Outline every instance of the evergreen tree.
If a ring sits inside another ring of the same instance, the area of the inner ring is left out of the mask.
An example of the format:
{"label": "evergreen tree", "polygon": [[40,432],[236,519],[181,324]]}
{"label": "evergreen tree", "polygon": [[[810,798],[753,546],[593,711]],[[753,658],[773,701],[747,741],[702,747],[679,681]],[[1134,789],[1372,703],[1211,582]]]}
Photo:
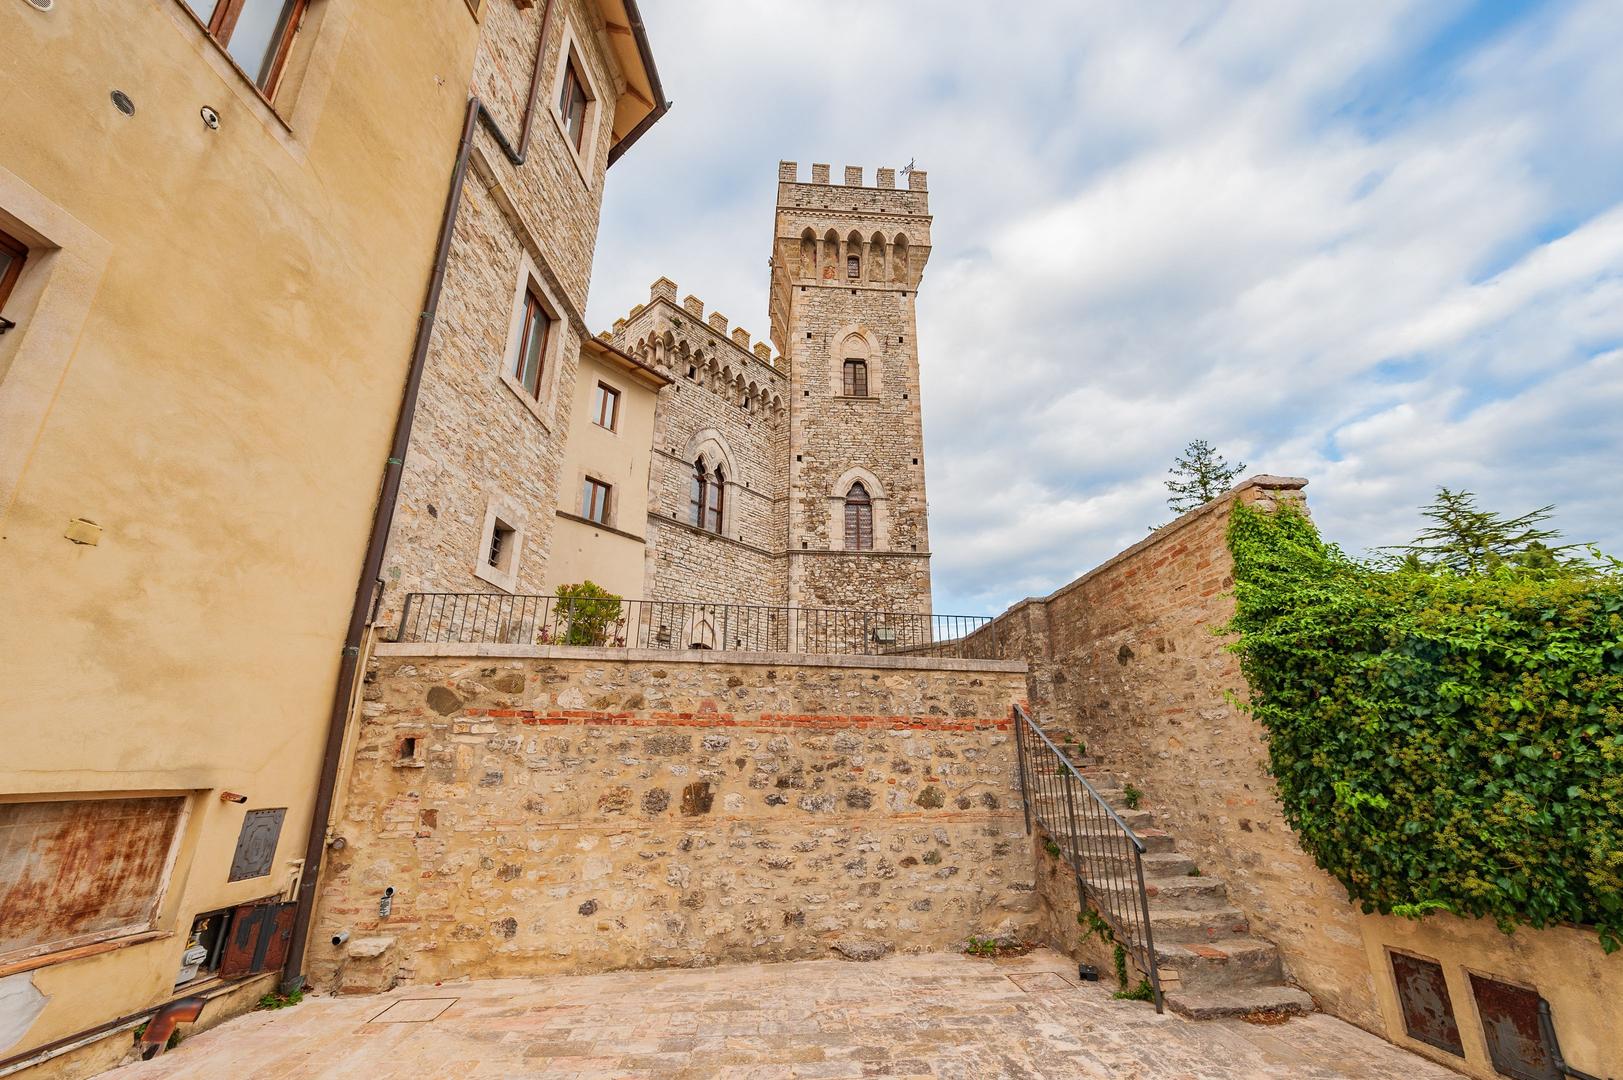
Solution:
{"label": "evergreen tree", "polygon": [[1165,484],[1170,493],[1167,500],[1169,507],[1176,513],[1182,513],[1202,505],[1227,491],[1246,467],[1243,462],[1230,466],[1211,444],[1202,439],[1195,439],[1188,443],[1169,471],[1171,478]]}
{"label": "evergreen tree", "polygon": [[1487,572],[1508,562],[1530,569],[1552,569],[1572,562],[1559,556],[1581,545],[1570,544],[1553,546],[1546,542],[1560,538],[1558,530],[1541,527],[1551,516],[1555,506],[1547,505],[1509,519],[1478,506],[1473,492],[1439,487],[1434,499],[1421,513],[1432,522],[1412,543],[1394,548],[1407,564],[1431,570],[1443,569],[1462,574]]}

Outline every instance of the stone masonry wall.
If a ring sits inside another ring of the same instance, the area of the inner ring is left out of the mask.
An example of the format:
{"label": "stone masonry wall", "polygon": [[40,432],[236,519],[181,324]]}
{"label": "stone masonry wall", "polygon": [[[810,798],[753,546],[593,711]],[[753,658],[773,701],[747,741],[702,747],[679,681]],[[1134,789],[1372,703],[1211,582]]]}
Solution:
{"label": "stone masonry wall", "polygon": [[1029,691],[1034,717],[1068,739],[1082,739],[1089,752],[1146,793],[1146,806],[1192,858],[1228,880],[1231,900],[1247,914],[1255,935],[1277,943],[1287,972],[1328,1011],[1367,1028],[1380,1029],[1379,1013],[1355,910],[1341,887],[1301,850],[1278,805],[1259,726],[1228,698],[1246,689],[1236,660],[1212,631],[1232,615],[1232,562],[1225,543],[1229,511],[1236,500],[1267,507],[1282,499],[1298,499],[1305,480],[1260,476],[1167,526],[1047,598],[1024,601],[999,618],[997,629],[1010,654],[1030,657]]}
{"label": "stone masonry wall", "polygon": [[[486,509],[495,497],[524,517],[514,592],[541,592],[550,550],[561,464],[566,443],[611,130],[608,117],[600,114],[581,169],[553,115],[557,102],[551,90],[569,28],[589,79],[611,105],[621,79],[603,42],[600,17],[588,0],[564,0],[553,7],[527,160],[522,167],[511,166],[488,131],[479,125],[458,215],[384,567],[386,586],[382,618],[391,621],[409,591],[495,592],[473,572],[482,558]],[[517,143],[545,5],[486,4],[473,85],[509,138]],[[503,376],[517,292],[527,255],[558,311],[540,399],[525,402]]]}
{"label": "stone masonry wall", "polygon": [[[1028,933],[1035,905],[1029,842],[1024,834],[1008,708],[1025,693],[1022,666],[1010,663],[508,648],[505,656],[409,655],[410,646],[383,645],[370,674],[335,833],[345,839],[324,876],[312,962],[318,984],[373,990],[393,982],[814,957],[833,948],[921,950],[958,948],[969,934]],[[392,913],[380,919],[377,900],[392,885]],[[325,944],[345,929],[353,935],[346,949]]]}
{"label": "stone masonry wall", "polygon": [[[781,605],[787,602],[785,508],[787,473],[787,377],[763,344],[750,348],[750,335],[716,312],[705,318],[703,302],[689,295],[683,307],[675,304],[676,285],[663,277],[652,286],[649,301],[615,323],[614,342],[676,380],[659,397],[650,474],[647,579],[644,592],[649,598]],[[695,460],[702,455],[708,471],[723,463],[727,477],[723,532],[720,536],[690,526],[690,485]]]}

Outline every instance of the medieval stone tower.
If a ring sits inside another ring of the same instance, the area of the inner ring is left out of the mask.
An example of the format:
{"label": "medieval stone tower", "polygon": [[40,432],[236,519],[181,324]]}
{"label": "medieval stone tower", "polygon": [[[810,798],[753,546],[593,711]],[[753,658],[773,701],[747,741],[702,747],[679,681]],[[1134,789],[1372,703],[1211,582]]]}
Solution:
{"label": "medieval stone tower", "polygon": [[810,182],[800,182],[795,162],[780,162],[770,292],[770,331],[789,372],[787,543],[789,601],[795,605],[928,612],[931,599],[915,301],[931,245],[925,172],[910,170],[906,189],[897,189],[894,169],[877,169],[874,187],[864,186],[861,167],[846,167],[842,185],[831,184],[828,165],[813,164]]}
{"label": "medieval stone tower", "polygon": [[[899,190],[894,169],[878,169],[874,187],[864,186],[861,168],[846,168],[843,184],[831,185],[828,165],[813,165],[810,183],[799,182],[795,163],[782,162],[779,172],[770,287],[770,322],[777,353],[692,295],[679,301],[676,283],[661,277],[605,340],[670,380],[655,404],[646,519],[644,598],[661,601],[923,613],[930,612],[931,592],[914,301],[931,245],[925,173],[913,170]],[[687,624],[710,616],[685,610],[670,633],[723,646],[738,637],[726,625],[702,632]],[[928,623],[896,621],[897,642],[928,640]],[[805,634],[845,632],[845,623],[809,616],[800,623]],[[863,622],[857,632],[886,632]]]}

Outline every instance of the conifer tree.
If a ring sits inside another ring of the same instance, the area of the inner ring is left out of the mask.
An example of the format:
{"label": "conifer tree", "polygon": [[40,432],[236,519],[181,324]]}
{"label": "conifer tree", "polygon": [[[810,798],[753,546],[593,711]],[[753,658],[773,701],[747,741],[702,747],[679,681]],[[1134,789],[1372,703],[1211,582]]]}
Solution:
{"label": "conifer tree", "polygon": [[1172,478],[1165,482],[1170,494],[1167,500],[1169,507],[1177,514],[1196,508],[1226,492],[1246,467],[1243,461],[1230,466],[1211,444],[1202,439],[1195,439],[1188,443],[1169,471]]}
{"label": "conifer tree", "polygon": [[1531,569],[1552,569],[1569,562],[1559,556],[1581,545],[1551,545],[1547,542],[1561,537],[1558,530],[1540,527],[1554,513],[1553,503],[1509,519],[1478,506],[1474,492],[1439,487],[1433,501],[1421,511],[1432,523],[1412,543],[1395,548],[1406,564],[1431,570],[1443,569],[1462,574],[1488,572],[1508,562]]}

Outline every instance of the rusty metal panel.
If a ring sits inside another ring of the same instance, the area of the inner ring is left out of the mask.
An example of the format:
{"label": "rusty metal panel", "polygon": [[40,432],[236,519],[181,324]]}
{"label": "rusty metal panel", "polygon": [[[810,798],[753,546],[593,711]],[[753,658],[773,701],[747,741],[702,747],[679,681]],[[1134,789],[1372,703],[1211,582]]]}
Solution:
{"label": "rusty metal panel", "polygon": [[1537,992],[1472,973],[1470,979],[1473,994],[1493,1065],[1500,1074],[1522,1080],[1562,1080],[1562,1074],[1554,1065],[1554,1055],[1545,1040],[1539,1017],[1540,996]]}
{"label": "rusty metal panel", "polygon": [[234,977],[279,968],[285,960],[291,938],[292,925],[296,904],[273,898],[238,907],[233,911],[219,970],[222,977]]}
{"label": "rusty metal panel", "polygon": [[164,889],[185,804],[184,796],[48,801],[0,804],[0,956],[39,955],[150,928]]}
{"label": "rusty metal panel", "polygon": [[1411,1037],[1464,1058],[1463,1047],[1442,968],[1434,961],[1397,952],[1389,952],[1399,1003],[1407,1033]]}
{"label": "rusty metal panel", "polygon": [[270,873],[287,808],[254,810],[246,813],[240,832],[228,879],[232,882],[264,876]]}

